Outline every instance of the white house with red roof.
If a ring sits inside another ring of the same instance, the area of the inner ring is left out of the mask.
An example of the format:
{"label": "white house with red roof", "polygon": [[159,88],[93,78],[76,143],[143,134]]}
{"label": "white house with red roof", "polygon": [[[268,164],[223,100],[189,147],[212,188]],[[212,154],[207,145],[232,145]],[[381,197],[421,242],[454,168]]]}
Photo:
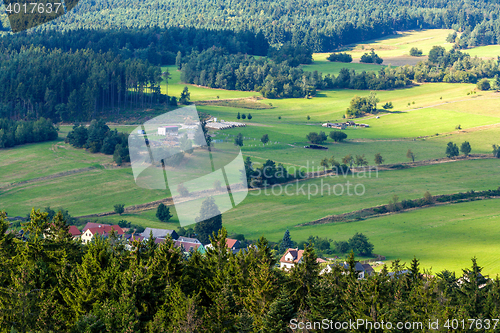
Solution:
{"label": "white house with red roof", "polygon": [[124,233],[121,227],[117,225],[112,225],[93,223],[87,223],[83,230],[83,234],[81,235],[81,239],[83,243],[87,243],[91,241],[95,235],[99,235],[104,237],[108,237],[113,231],[117,233],[116,234],[120,236],[124,234]]}
{"label": "white house with red roof", "polygon": [[298,248],[294,249],[293,248],[289,248],[280,260],[280,268],[285,270],[289,270],[295,266],[295,264],[302,262],[302,258],[304,251],[305,250],[299,250]]}

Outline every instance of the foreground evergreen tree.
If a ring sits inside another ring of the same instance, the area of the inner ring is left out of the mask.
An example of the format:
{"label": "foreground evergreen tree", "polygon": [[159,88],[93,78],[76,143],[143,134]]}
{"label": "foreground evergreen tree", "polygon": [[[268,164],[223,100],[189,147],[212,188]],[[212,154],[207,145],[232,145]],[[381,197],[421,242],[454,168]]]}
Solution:
{"label": "foreground evergreen tree", "polygon": [[263,332],[277,333],[286,332],[290,325],[290,321],[293,317],[295,312],[293,307],[290,301],[290,296],[288,292],[284,289],[282,289],[279,295],[276,299],[270,306],[269,310],[266,315],[263,321]]}

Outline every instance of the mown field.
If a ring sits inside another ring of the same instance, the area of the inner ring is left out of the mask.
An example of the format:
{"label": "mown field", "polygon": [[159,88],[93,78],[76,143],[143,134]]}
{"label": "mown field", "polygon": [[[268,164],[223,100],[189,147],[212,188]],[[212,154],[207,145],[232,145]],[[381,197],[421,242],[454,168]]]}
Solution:
{"label": "mown field", "polygon": [[[354,68],[355,70],[357,65],[362,67],[357,67],[361,70],[377,70],[376,67],[380,68],[380,65],[359,64],[359,60],[363,54],[373,49],[378,55],[384,59],[383,65],[389,65],[398,66],[408,64],[415,64],[422,60],[425,60],[432,47],[436,45],[451,49],[453,44],[446,41],[447,36],[454,31],[450,29],[431,29],[429,30],[419,30],[399,32],[393,35],[378,39],[350,45],[346,46],[344,51],[352,55],[353,59],[353,63],[342,67]],[[496,45],[489,45],[463,50],[472,56],[476,56],[487,59],[496,58],[500,51],[500,46]],[[316,69],[323,68],[323,73],[339,73],[333,69],[338,66],[333,66],[331,71],[326,69],[329,62],[326,59],[330,53],[315,53],[314,57]],[[412,57],[409,53],[412,46],[420,49],[423,53],[421,57]]]}

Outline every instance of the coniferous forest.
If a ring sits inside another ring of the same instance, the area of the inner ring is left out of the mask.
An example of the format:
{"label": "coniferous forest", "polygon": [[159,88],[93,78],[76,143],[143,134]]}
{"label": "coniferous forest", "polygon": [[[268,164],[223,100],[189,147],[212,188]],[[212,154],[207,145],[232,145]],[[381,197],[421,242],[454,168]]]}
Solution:
{"label": "coniferous forest", "polygon": [[[441,328],[454,327],[464,320],[470,326],[469,318],[476,318],[471,331],[480,332],[496,324],[490,318],[498,318],[500,309],[500,279],[489,280],[480,273],[482,269],[473,258],[470,268],[463,269],[463,277],[445,270],[432,276],[420,269],[418,259],[406,264],[396,260],[391,267],[384,267],[381,272],[365,279],[359,279],[353,270],[334,266],[331,272],[321,274],[313,247],[307,245],[302,260],[287,273],[275,268],[276,259],[267,241],[263,237],[245,252],[234,255],[227,249],[225,229],[221,229],[204,256],[198,252],[184,253],[169,240],[157,245],[152,237],[147,243],[135,241],[129,250],[121,240],[112,235],[106,239],[97,238],[86,245],[73,241],[63,214],[59,212],[50,220],[48,214],[33,210],[30,219],[24,226],[24,241],[6,233],[7,223],[0,217],[0,308],[0,330],[8,332],[24,332],[28,330],[42,332],[286,332],[301,322],[304,328],[327,319],[327,326],[313,326],[318,331],[336,331],[369,332],[365,326],[335,329],[335,323],[363,321],[391,323],[395,332],[420,332],[429,326],[429,320],[438,321]],[[398,322],[423,324],[405,329],[395,329]],[[346,262],[354,268],[354,256],[350,255]]]}

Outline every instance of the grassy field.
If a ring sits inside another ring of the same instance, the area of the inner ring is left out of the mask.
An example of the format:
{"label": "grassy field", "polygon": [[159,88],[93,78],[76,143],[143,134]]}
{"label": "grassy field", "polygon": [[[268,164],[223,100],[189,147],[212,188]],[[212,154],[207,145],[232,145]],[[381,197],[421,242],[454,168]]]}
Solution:
{"label": "grassy field", "polygon": [[[497,200],[441,206],[351,223],[330,224],[302,227],[296,225],[334,214],[339,214],[387,203],[394,193],[405,199],[420,198],[426,190],[435,195],[462,191],[497,188],[500,184],[500,160],[488,159],[453,162],[394,171],[384,171],[370,178],[323,178],[304,182],[305,194],[289,195],[252,191],[241,205],[223,214],[223,220],[230,233],[243,233],[247,238],[254,239],[263,235],[274,241],[279,240],[288,227],[295,241],[305,240],[311,234],[338,240],[348,239],[356,232],[364,232],[375,245],[375,251],[391,259],[400,258],[408,262],[416,255],[426,267],[433,267],[434,271],[446,268],[457,270],[468,266],[470,257],[477,255],[486,272],[500,273],[500,265],[493,262],[496,249],[494,237],[498,222]],[[258,164],[270,159],[283,164],[290,170],[301,167],[317,171],[321,158],[334,156],[339,162],[344,155],[364,155],[372,165],[374,153],[381,153],[386,163],[408,162],[406,155],[408,148],[414,152],[418,161],[445,157],[446,142],[453,141],[459,145],[466,140],[471,143],[473,153],[491,153],[491,144],[500,144],[500,112],[498,105],[500,94],[493,92],[479,92],[473,84],[427,83],[400,90],[376,91],[380,104],[392,102],[395,109],[355,121],[370,124],[369,128],[347,128],[348,139],[342,143],[326,142],[327,152],[304,149],[308,132],[331,131],[320,126],[325,122],[345,121],[342,117],[353,96],[367,96],[369,91],[343,90],[321,91],[312,99],[247,99],[239,101],[241,108],[233,101],[226,101],[220,105],[197,105],[198,110],[228,121],[237,121],[236,113],[251,113],[253,118],[239,121],[246,123],[246,127],[212,132],[214,139],[227,141],[215,144],[215,150],[234,151],[234,136],[241,133],[244,137],[243,155]],[[170,195],[168,190],[146,190],[135,185],[131,167],[118,168],[111,162],[113,157],[72,148],[61,140],[71,130],[71,126],[60,126],[60,140],[0,150],[0,209],[6,209],[11,216],[27,214],[32,207],[63,207],[75,216],[112,211],[115,204],[136,205],[161,199]],[[410,32],[365,43],[364,52],[373,46],[382,57],[406,59],[408,50],[415,45],[426,54],[432,45],[444,45],[448,30]],[[174,217],[167,224],[156,219],[154,210],[100,218],[104,222],[117,222],[122,219],[147,227],[176,228],[180,225],[173,206]],[[260,94],[253,92],[225,91],[188,85],[194,105],[200,101],[249,98]],[[336,74],[343,66],[368,71],[379,70],[379,65],[329,63],[325,54],[314,54],[316,63],[303,67],[309,71]],[[307,188],[345,186],[347,181],[364,189],[364,195],[307,195]],[[133,111],[138,115],[123,124],[110,124],[110,128],[129,133],[137,126],[133,119],[143,119],[168,110],[149,109]],[[169,94],[179,96],[185,85],[180,82],[180,72],[173,66],[168,66],[172,76],[168,88]],[[485,58],[495,52],[495,46],[467,50]],[[350,51],[356,57],[363,52],[360,43]],[[270,143],[264,146],[259,140],[265,134],[269,135]],[[200,156],[195,153],[183,166],[187,167]],[[161,92],[166,92],[167,86],[163,83]],[[72,174],[60,174],[75,170],[80,171]]]}
{"label": "grassy field", "polygon": [[191,94],[191,101],[210,100],[236,98],[250,97],[260,95],[258,92],[251,92],[233,91],[221,89],[215,89],[185,84],[181,82],[180,78],[181,72],[177,70],[177,66],[164,66],[161,71],[166,71],[167,67],[171,74],[171,78],[168,82],[168,90],[167,89],[167,85],[165,81],[162,82],[161,89],[162,94],[166,94],[168,91],[168,95],[173,96],[180,96],[185,86],[188,86]]}
{"label": "grassy field", "polygon": [[294,241],[304,240],[309,235],[318,235],[337,241],[349,239],[354,233],[359,232],[365,234],[374,245],[375,253],[386,256],[388,260],[400,259],[408,265],[415,255],[420,260],[423,268],[431,269],[434,274],[445,269],[454,271],[460,276],[463,269],[471,266],[470,258],[477,256],[479,265],[484,266],[483,274],[488,274],[493,277],[500,273],[500,263],[497,255],[500,250],[498,235],[500,231],[500,215],[497,208],[500,203],[499,198],[490,200],[479,201],[427,208],[355,222],[318,225],[307,227],[290,229],[291,236]]}
{"label": "grassy field", "polygon": [[[313,57],[316,64],[311,66],[315,70],[333,74],[338,72],[340,68],[344,67],[357,69],[356,66],[361,66],[358,70],[376,70],[377,65],[361,64],[357,64],[364,53],[369,52],[372,48],[384,60],[383,65],[390,65],[398,66],[408,64],[415,64],[422,60],[424,60],[433,46],[442,46],[450,50],[454,44],[446,42],[447,36],[454,31],[450,29],[431,29],[429,30],[420,30],[400,32],[397,34],[374,40],[364,42],[347,46],[345,52],[352,55],[354,63],[348,64],[330,63],[326,59],[330,53],[316,53]],[[496,45],[489,45],[463,50],[473,56],[477,56],[484,59],[495,58],[500,54],[500,46]],[[409,51],[413,46],[423,51],[423,56],[419,57],[413,57],[409,55]],[[308,68],[308,66],[303,67]]]}
{"label": "grassy field", "polygon": [[89,154],[80,149],[76,149],[60,141],[55,141],[36,144],[29,144],[8,149],[2,149],[0,152],[0,171],[1,175],[0,182],[0,194],[1,188],[9,184],[47,176],[67,171],[110,164],[112,161],[111,157],[101,154]]}
{"label": "grassy field", "polygon": [[[298,191],[295,186],[289,188],[288,192],[294,195],[289,195],[276,189],[273,194],[270,189],[266,192],[251,192],[243,204],[226,213],[223,218],[225,223],[231,231],[244,234],[251,238],[255,238],[265,235],[270,239],[277,240],[281,238],[286,228],[293,228],[299,224],[318,219],[328,215],[340,214],[382,204],[387,204],[394,194],[398,195],[401,200],[421,198],[426,190],[435,195],[485,189],[497,188],[500,183],[500,161],[491,159],[490,160],[462,161],[394,171],[380,171],[377,177],[374,173],[371,177],[362,178],[354,177],[326,178],[311,180],[304,183],[305,195]],[[359,184],[358,193],[364,188],[364,195],[347,195],[347,181],[354,185]],[[301,240],[306,238],[311,234],[304,232],[300,232],[296,237]],[[336,193],[340,194],[343,185],[345,192],[341,195],[335,195],[332,188],[338,184]],[[328,196],[328,184],[331,191]],[[318,193],[314,195],[317,185]]]}
{"label": "grassy field", "polygon": [[[377,54],[384,59],[384,65],[392,64],[393,65],[400,65],[399,61],[405,61],[408,63],[417,63],[420,57],[410,57],[409,52],[412,47],[416,47],[423,51],[423,56],[426,56],[433,46],[437,45],[446,47],[448,49],[452,48],[452,44],[446,42],[446,37],[454,30],[448,29],[431,29],[429,30],[420,30],[400,32],[397,34],[384,37],[376,40],[372,40],[356,44],[350,45],[346,47],[346,52],[352,55],[354,61],[358,61],[364,53],[369,52],[373,48]],[[318,53],[314,55],[314,60],[325,60],[330,53]]]}

